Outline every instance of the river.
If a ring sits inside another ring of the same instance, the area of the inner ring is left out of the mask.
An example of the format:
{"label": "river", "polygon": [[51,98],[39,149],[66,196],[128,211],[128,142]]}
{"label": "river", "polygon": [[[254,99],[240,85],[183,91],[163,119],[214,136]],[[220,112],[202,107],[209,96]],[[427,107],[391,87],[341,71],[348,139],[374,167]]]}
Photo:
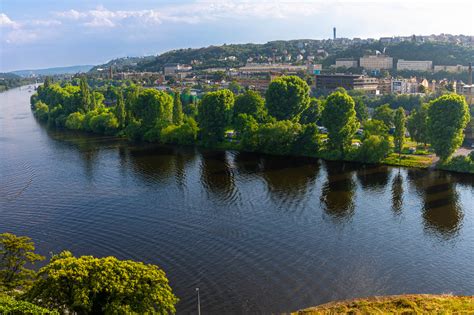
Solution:
{"label": "river", "polygon": [[175,293],[179,298],[178,313],[193,313],[196,308],[195,288],[200,287],[202,314],[287,312],[333,300],[378,295],[412,293],[449,293],[470,295],[474,293],[474,176],[432,171],[330,162],[307,158],[279,157],[230,151],[224,152],[199,149],[144,145],[138,146],[114,138],[51,130],[35,121],[30,109],[28,89],[23,88],[0,93],[0,231],[32,236],[40,253],[47,256],[67,249],[78,255],[114,256],[157,264],[165,270]]}

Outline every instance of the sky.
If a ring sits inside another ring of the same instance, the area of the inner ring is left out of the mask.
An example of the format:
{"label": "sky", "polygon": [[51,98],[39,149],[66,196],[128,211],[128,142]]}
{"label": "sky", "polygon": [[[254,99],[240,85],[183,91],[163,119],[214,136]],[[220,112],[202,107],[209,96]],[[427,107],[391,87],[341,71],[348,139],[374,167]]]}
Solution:
{"label": "sky", "polygon": [[332,37],[332,28],[336,26],[338,37],[378,38],[384,36],[442,34],[440,33],[474,35],[474,0],[397,0],[339,0],[287,1],[201,0],[152,1],[148,0],[40,0],[0,0],[0,72],[16,70],[87,64],[100,64],[117,57],[156,55],[171,49],[217,45],[228,43],[264,43],[272,40],[305,39],[326,39]]}

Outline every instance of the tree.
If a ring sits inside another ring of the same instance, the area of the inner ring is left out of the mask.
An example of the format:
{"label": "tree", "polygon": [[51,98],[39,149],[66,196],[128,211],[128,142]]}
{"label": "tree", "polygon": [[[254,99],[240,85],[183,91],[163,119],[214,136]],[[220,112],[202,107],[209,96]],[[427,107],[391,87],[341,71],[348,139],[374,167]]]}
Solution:
{"label": "tree", "polygon": [[30,285],[35,275],[35,271],[24,267],[44,259],[44,257],[36,253],[34,244],[30,238],[25,236],[19,236],[9,233],[2,233],[0,236],[0,291],[3,286],[7,291],[11,291],[15,289],[23,289],[29,285]]}
{"label": "tree", "polygon": [[336,91],[329,95],[326,101],[326,104],[322,114],[322,123],[328,130],[329,145],[334,149],[338,150],[343,155],[346,148],[351,145],[351,141],[359,126],[356,116],[354,100],[346,92]]}
{"label": "tree", "polygon": [[390,104],[385,104],[376,108],[374,112],[373,118],[377,120],[383,121],[388,128],[390,128],[393,126],[394,114],[394,110],[390,108]]}
{"label": "tree", "polygon": [[362,162],[373,163],[377,163],[383,160],[390,151],[390,143],[387,139],[387,137],[376,135],[371,135],[363,141],[357,153],[357,159]]}
{"label": "tree", "polygon": [[79,112],[73,112],[75,113],[71,113],[67,118],[65,125],[68,129],[75,130],[79,130],[83,129],[85,116],[83,113]]}
{"label": "tree", "polygon": [[173,97],[164,92],[149,88],[144,90],[139,93],[136,101],[134,102],[133,111],[134,116],[142,122],[143,127],[148,129],[154,127],[158,121],[168,124],[172,123],[173,111]]}
{"label": "tree", "polygon": [[173,105],[173,124],[178,125],[182,124],[183,122],[183,111],[180,93],[177,91],[176,90],[174,94]]}
{"label": "tree", "polygon": [[400,154],[399,155],[399,159],[401,156],[401,154],[405,140],[406,126],[405,128],[406,118],[404,109],[400,107],[395,113],[394,121],[395,129],[393,137],[394,135],[394,141],[395,151]]}
{"label": "tree", "polygon": [[315,98],[311,98],[309,106],[305,109],[301,115],[300,119],[300,123],[303,124],[308,124],[312,123],[317,124],[320,120],[323,108],[323,102],[319,99]]}
{"label": "tree", "polygon": [[410,136],[415,142],[422,143],[426,146],[429,141],[428,135],[427,120],[427,115],[429,104],[423,104],[420,108],[413,110],[407,120],[407,128],[410,134]]}
{"label": "tree", "polygon": [[360,97],[353,97],[355,104],[356,115],[359,121],[362,122],[366,121],[369,117],[369,114],[367,106],[363,100],[363,98],[359,96]]}
{"label": "tree", "polygon": [[88,84],[85,76],[82,76],[80,80],[80,108],[85,112],[90,111],[91,97]]}
{"label": "tree", "polygon": [[118,121],[119,128],[124,128],[126,123],[126,113],[125,104],[122,91],[118,92],[117,101],[115,108],[115,115]]}
{"label": "tree", "polygon": [[212,143],[223,139],[226,126],[230,124],[232,116],[232,111],[234,103],[234,94],[229,90],[224,89],[214,92],[210,92],[204,95],[198,110],[198,122],[199,122],[204,142]]}
{"label": "tree", "polygon": [[446,161],[456,150],[462,143],[464,138],[463,132],[470,119],[470,115],[468,106],[464,97],[460,95],[452,94],[444,95],[432,101],[428,110],[428,131],[431,145],[435,152],[440,158],[442,161]]}
{"label": "tree", "polygon": [[242,94],[236,97],[234,107],[234,119],[240,114],[246,114],[251,115],[259,121],[262,121],[265,115],[266,115],[265,110],[265,105],[264,100],[259,93],[251,90],[249,90]]}
{"label": "tree", "polygon": [[388,136],[388,132],[389,130],[388,128],[382,121],[374,119],[370,119],[372,120],[368,120],[363,123],[364,130],[364,134],[363,135],[364,139],[367,138],[372,135],[384,136]]}
{"label": "tree", "polygon": [[241,87],[238,83],[239,82],[233,81],[229,83],[229,89],[235,94],[239,94],[242,89],[242,85]]}
{"label": "tree", "polygon": [[114,257],[96,258],[92,256],[74,257],[70,252],[66,251],[52,257],[50,263],[38,271],[39,278],[27,294],[27,300],[47,308],[60,310],[64,312],[76,312],[80,314],[109,314],[150,313],[169,314],[175,313],[175,305],[178,300],[173,293],[165,274],[158,266],[127,260],[121,261]]}
{"label": "tree", "polygon": [[296,76],[284,76],[276,79],[271,82],[266,93],[266,104],[269,114],[279,120],[291,120],[298,121],[301,113],[308,107],[310,101],[308,84],[300,78]]}

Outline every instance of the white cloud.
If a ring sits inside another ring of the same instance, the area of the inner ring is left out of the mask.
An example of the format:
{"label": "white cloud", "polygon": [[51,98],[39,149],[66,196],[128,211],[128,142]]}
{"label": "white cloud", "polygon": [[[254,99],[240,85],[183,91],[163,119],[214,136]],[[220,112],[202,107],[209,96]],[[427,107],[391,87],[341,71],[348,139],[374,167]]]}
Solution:
{"label": "white cloud", "polygon": [[18,24],[9,18],[6,14],[2,13],[0,13],[0,27],[7,27],[14,28],[18,26]]}

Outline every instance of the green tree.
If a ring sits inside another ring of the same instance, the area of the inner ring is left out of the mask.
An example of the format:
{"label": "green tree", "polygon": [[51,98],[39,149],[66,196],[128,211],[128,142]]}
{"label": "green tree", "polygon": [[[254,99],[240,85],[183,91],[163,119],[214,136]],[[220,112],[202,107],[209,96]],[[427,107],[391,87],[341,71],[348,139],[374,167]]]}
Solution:
{"label": "green tree", "polygon": [[427,123],[427,116],[429,104],[424,104],[419,108],[413,110],[407,120],[407,128],[410,134],[410,136],[415,142],[422,143],[426,146],[429,141]]}
{"label": "green tree", "polygon": [[236,95],[240,93],[242,89],[242,86],[239,85],[237,81],[233,81],[229,83],[229,88],[228,86],[229,90],[231,90],[235,95],[236,93]]}
{"label": "green tree", "polygon": [[25,236],[19,236],[9,233],[2,233],[0,236],[0,292],[3,287],[8,291],[11,291],[15,289],[23,289],[30,285],[35,275],[35,271],[26,267],[27,266],[44,259],[44,257],[36,253],[34,244],[30,238]]}
{"label": "green tree", "polygon": [[234,107],[234,118],[241,114],[246,114],[251,115],[259,121],[262,121],[266,115],[265,110],[265,105],[264,100],[259,93],[251,90],[249,90],[242,94],[236,97]]}
{"label": "green tree", "polygon": [[158,266],[127,260],[121,261],[114,257],[96,258],[92,256],[75,257],[69,252],[65,251],[58,255],[53,256],[49,264],[39,270],[39,278],[27,294],[27,299],[34,303],[50,309],[57,309],[63,312],[76,312],[80,314],[124,314],[137,313],[141,314],[148,313],[171,314],[175,313],[175,305],[178,300],[173,293],[165,274]]}
{"label": "green tree", "polygon": [[347,147],[350,147],[352,138],[359,127],[359,124],[356,117],[355,106],[354,100],[346,92],[336,91],[329,95],[326,101],[325,107],[322,114],[322,123],[327,128],[328,132],[329,145],[343,155]]}
{"label": "green tree", "polygon": [[362,122],[366,121],[369,117],[369,114],[367,106],[364,101],[362,97],[353,97],[355,104],[356,115],[359,121]]}
{"label": "green tree", "polygon": [[173,98],[167,93],[149,88],[151,89],[145,89],[139,93],[136,102],[134,102],[133,111],[134,116],[142,122],[142,126],[148,129],[154,127],[159,121],[165,124],[169,124],[172,123],[173,111]]}
{"label": "green tree", "polygon": [[310,101],[308,84],[300,78],[296,76],[283,76],[272,81],[269,86],[266,93],[266,104],[269,114],[279,120],[291,120],[298,121],[301,114],[308,106]]}
{"label": "green tree", "polygon": [[73,130],[79,130],[83,129],[85,116],[83,113],[79,112],[75,112],[73,113],[72,113],[68,116],[65,124],[66,128]]}
{"label": "green tree", "polygon": [[126,115],[125,102],[124,100],[122,91],[118,92],[117,101],[115,108],[115,115],[118,121],[119,128],[124,128],[126,124]]}
{"label": "green tree", "polygon": [[312,123],[317,124],[320,120],[323,108],[323,102],[319,99],[315,98],[311,98],[309,106],[305,109],[301,115],[300,119],[300,123],[303,124],[308,124]]}
{"label": "green tree", "polygon": [[372,120],[368,120],[363,123],[364,130],[364,134],[363,135],[364,139],[367,138],[372,135],[384,136],[388,136],[388,132],[389,130],[388,128],[382,121],[374,119],[370,119]]}
{"label": "green tree", "polygon": [[224,89],[214,92],[208,92],[203,98],[198,109],[198,121],[201,129],[201,133],[204,141],[208,143],[212,143],[223,139],[225,128],[231,123],[232,113],[234,102],[234,94],[229,90]]}
{"label": "green tree", "polygon": [[80,105],[81,109],[85,112],[88,112],[91,108],[91,96],[88,84],[85,76],[82,76],[80,80]]}
{"label": "green tree", "polygon": [[381,161],[386,157],[390,150],[390,143],[387,139],[387,137],[376,135],[370,135],[363,141],[357,153],[357,159],[362,162],[371,163],[377,163]]}
{"label": "green tree", "polygon": [[393,137],[394,135],[394,142],[395,150],[399,155],[399,159],[401,156],[401,152],[402,152],[405,141],[406,125],[405,127],[406,121],[405,111],[404,109],[400,107],[395,113],[394,121],[395,129]]}
{"label": "green tree", "polygon": [[468,106],[464,97],[460,95],[452,94],[444,95],[432,101],[428,110],[428,130],[431,146],[442,161],[446,161],[456,150],[462,144],[464,137],[463,131],[470,119],[470,115]]}
{"label": "green tree", "polygon": [[385,104],[376,108],[374,112],[373,118],[377,120],[383,121],[388,128],[392,128],[393,127],[394,115],[394,110],[390,108],[390,104]]}
{"label": "green tree", "polygon": [[177,91],[176,90],[174,94],[173,107],[173,124],[178,125],[182,124],[183,122],[183,111],[180,93]]}

